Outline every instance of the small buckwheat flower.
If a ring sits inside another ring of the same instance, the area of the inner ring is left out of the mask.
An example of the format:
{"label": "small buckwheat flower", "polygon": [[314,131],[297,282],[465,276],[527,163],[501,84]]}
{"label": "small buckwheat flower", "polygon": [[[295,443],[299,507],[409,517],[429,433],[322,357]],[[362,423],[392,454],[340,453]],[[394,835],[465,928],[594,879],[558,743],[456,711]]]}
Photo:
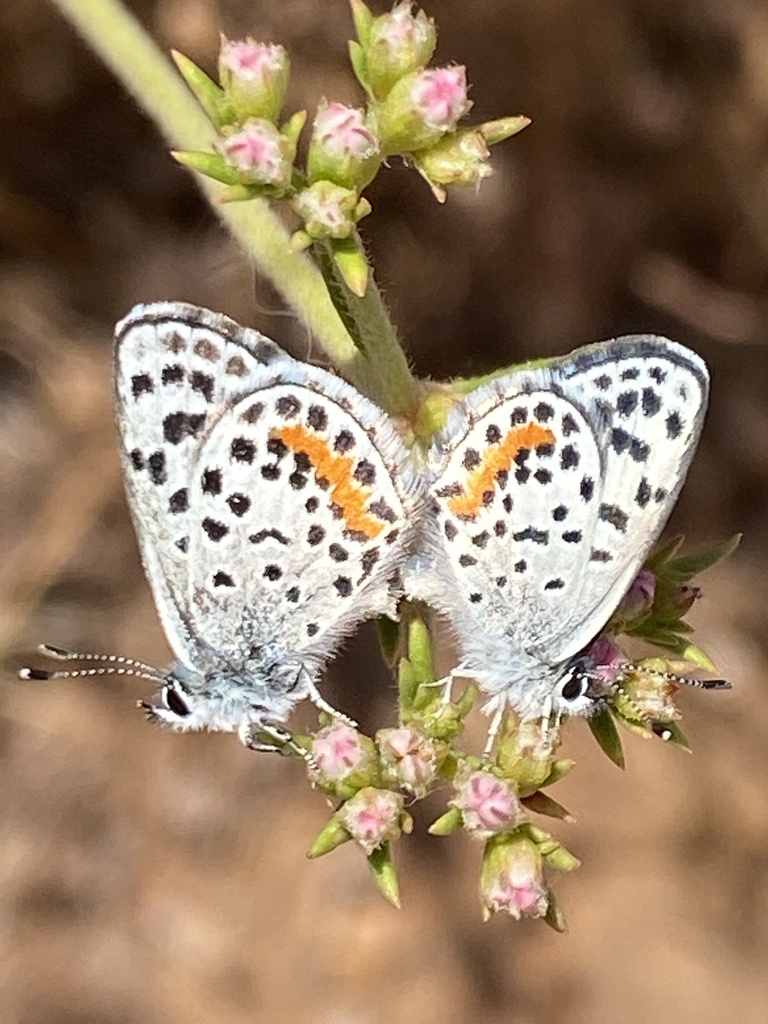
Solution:
{"label": "small buckwheat flower", "polygon": [[589,650],[589,655],[595,666],[595,670],[606,685],[611,686],[627,663],[627,659],[623,652],[607,637],[601,634],[592,644]]}
{"label": "small buckwheat flower", "polygon": [[401,785],[419,797],[425,795],[438,770],[438,751],[435,742],[412,728],[380,729],[376,737],[382,761],[393,783]]}
{"label": "small buckwheat flower", "polygon": [[652,658],[641,661],[618,678],[618,690],[613,702],[619,715],[632,721],[645,722],[669,722],[678,720],[681,716],[672,699],[679,686],[669,664],[664,659]]}
{"label": "small buckwheat flower", "polygon": [[628,624],[646,616],[652,610],[656,589],[656,577],[652,572],[646,569],[641,569],[638,573],[626,594],[622,600],[616,613],[617,618]]}
{"label": "small buckwheat flower", "polygon": [[293,207],[304,222],[304,231],[308,241],[322,238],[345,239],[351,234],[358,220],[370,212],[370,204],[363,198],[359,198],[354,190],[341,187],[329,181],[319,181],[302,190],[293,198]]}
{"label": "small buckwheat flower", "polygon": [[408,73],[422,69],[429,63],[436,47],[436,32],[433,20],[420,9],[414,14],[409,0],[395,5],[392,11],[373,19],[367,41],[364,47],[368,83],[376,99],[383,99],[398,80]]}
{"label": "small buckwheat flower", "polygon": [[314,764],[310,771],[311,780],[324,791],[343,798],[349,798],[362,787],[376,782],[378,778],[377,752],[372,740],[345,723],[334,722],[314,735],[310,749]]}
{"label": "small buckwheat flower", "polygon": [[421,152],[414,154],[414,162],[418,170],[431,186],[440,200],[444,200],[444,192],[440,186],[451,184],[462,187],[477,185],[485,178],[491,175],[492,171],[488,163],[490,152],[481,131],[471,129],[446,135],[433,146]]}
{"label": "small buckwheat flower", "polygon": [[458,795],[449,803],[461,811],[465,829],[481,838],[485,838],[512,829],[521,817],[522,809],[512,784],[486,771],[470,771],[458,774],[454,784]]}
{"label": "small buckwheat flower", "polygon": [[381,163],[379,140],[367,124],[362,110],[339,103],[332,103],[320,107],[314,120],[308,156],[308,175],[311,183],[326,180],[346,188],[355,188],[359,191],[372,180]]}
{"label": "small buckwheat flower", "polygon": [[543,882],[543,865],[541,855],[535,843],[525,835],[517,834],[491,839],[485,847],[481,880],[481,895],[487,917],[494,913],[505,912],[519,920],[524,917],[537,918],[545,914],[549,904],[548,894]]}
{"label": "small buckwheat flower", "polygon": [[293,144],[282,135],[274,125],[263,119],[251,119],[245,123],[241,130],[230,133],[218,143],[218,148],[229,164],[237,170],[243,183],[282,190],[290,185],[294,152]]}
{"label": "small buckwheat flower", "polygon": [[360,790],[337,811],[335,817],[351,836],[365,851],[368,856],[384,843],[398,838],[401,832],[401,820],[404,809],[403,797],[399,794],[388,790],[367,787]]}
{"label": "small buckwheat flower", "polygon": [[250,37],[245,40],[228,40],[223,35],[219,59],[219,77],[221,85],[232,108],[236,121],[241,122],[253,117],[276,121],[284,104],[290,73],[290,62],[287,52],[282,46],[257,42]]}
{"label": "small buckwheat flower", "polygon": [[411,153],[429,148],[447,133],[454,130],[459,119],[467,113],[472,105],[467,96],[466,70],[462,65],[413,72],[400,79],[394,86],[378,111],[378,124],[383,150],[387,153]]}

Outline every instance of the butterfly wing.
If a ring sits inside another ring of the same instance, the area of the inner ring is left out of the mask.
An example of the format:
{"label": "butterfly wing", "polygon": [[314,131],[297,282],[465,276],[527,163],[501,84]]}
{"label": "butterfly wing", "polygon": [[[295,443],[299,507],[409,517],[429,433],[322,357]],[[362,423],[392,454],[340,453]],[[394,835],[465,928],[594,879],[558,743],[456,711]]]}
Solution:
{"label": "butterfly wing", "polygon": [[704,363],[693,353],[665,339],[641,336],[624,338],[583,349],[561,361],[500,377],[474,392],[461,404],[431,453],[432,483],[423,545],[427,556],[416,562],[409,579],[409,592],[432,603],[450,617],[472,662],[484,660],[483,670],[500,675],[493,690],[503,689],[503,674],[517,657],[525,672],[535,663],[556,665],[584,648],[609,619],[663,527],[680,490],[700,434],[707,399],[708,377]]}
{"label": "butterfly wing", "polygon": [[315,367],[296,364],[222,413],[199,449],[190,496],[189,549],[191,557],[191,582],[195,594],[194,627],[223,658],[242,658],[244,649],[262,662],[319,668],[338,642],[360,620],[391,609],[390,580],[403,559],[420,486],[409,456],[385,414],[343,381]]}
{"label": "butterfly wing", "polygon": [[137,306],[116,326],[115,379],[117,418],[126,487],[143,560],[166,635],[177,657],[192,668],[199,645],[190,627],[189,608],[190,562],[188,546],[189,491],[196,454],[202,439],[225,410],[283,368],[296,363],[276,345],[257,332],[243,328],[222,315],[181,303],[162,302]]}

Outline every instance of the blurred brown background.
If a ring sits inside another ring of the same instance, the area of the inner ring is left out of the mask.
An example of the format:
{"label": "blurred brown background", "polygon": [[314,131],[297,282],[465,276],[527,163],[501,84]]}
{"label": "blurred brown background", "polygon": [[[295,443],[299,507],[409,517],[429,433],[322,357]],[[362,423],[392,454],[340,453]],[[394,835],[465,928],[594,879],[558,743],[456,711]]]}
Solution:
{"label": "blurred brown background", "polygon": [[[5,0],[0,10],[0,390],[0,641],[8,671],[0,689],[0,1019],[9,1024],[237,1024],[278,1018],[304,1024],[455,1024],[766,1021],[768,1001],[768,678],[766,670],[766,510],[768,506],[768,8],[758,0],[492,0],[428,5],[441,30],[438,59],[468,64],[476,120],[525,111],[535,124],[494,152],[495,178],[439,208],[417,176],[396,166],[378,180],[365,230],[390,304],[420,374],[467,375],[632,330],[662,332],[695,347],[712,366],[713,401],[704,439],[673,523],[696,546],[743,529],[746,538],[738,555],[708,576],[706,596],[691,614],[701,640],[737,685],[731,693],[681,695],[694,755],[628,737],[625,775],[602,758],[581,724],[572,726],[566,747],[581,763],[556,793],[579,819],[556,830],[585,866],[557,882],[572,933],[500,918],[482,926],[475,891],[480,850],[461,837],[430,841],[423,832],[440,799],[416,817],[419,833],[398,849],[404,908],[398,915],[373,892],[362,856],[348,847],[315,864],[303,852],[327,813],[293,762],[249,754],[229,736],[176,736],[152,730],[133,707],[138,687],[113,683],[21,684],[11,674],[40,640],[125,653],[163,664],[168,654],[141,570],[122,491],[110,403],[110,338],[113,322],[135,302],[167,297],[207,305],[263,329],[300,356],[311,342],[243,259],[118,86],[43,0]],[[132,6],[159,41],[212,64],[219,29],[287,43],[295,60],[292,107],[358,95],[344,59],[351,23],[343,0],[144,0]],[[384,724],[394,703],[366,630],[335,669],[326,691],[365,724]]]}

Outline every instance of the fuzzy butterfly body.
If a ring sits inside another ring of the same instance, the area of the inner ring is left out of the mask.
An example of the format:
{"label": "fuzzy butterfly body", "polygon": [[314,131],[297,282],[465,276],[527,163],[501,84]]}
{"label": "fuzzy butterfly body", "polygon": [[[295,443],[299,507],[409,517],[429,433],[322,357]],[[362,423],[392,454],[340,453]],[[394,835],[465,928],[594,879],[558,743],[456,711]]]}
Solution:
{"label": "fuzzy butterfly body", "polygon": [[630,336],[582,349],[558,361],[500,376],[472,393],[458,405],[429,453],[428,496],[415,556],[410,560],[406,586],[411,597],[426,601],[448,617],[462,652],[462,673],[475,678],[496,712],[509,705],[525,719],[556,713],[589,713],[596,703],[590,682],[594,672],[587,649],[609,620],[665,524],[681,488],[700,435],[708,397],[708,373],[701,358],[678,344],[654,336]]}
{"label": "fuzzy butterfly body", "polygon": [[218,314],[179,303],[158,303],[137,307],[117,326],[115,364],[117,413],[127,490],[145,567],[165,631],[177,659],[168,674],[161,703],[150,708],[153,717],[178,729],[237,729],[246,741],[264,724],[284,721],[297,701],[309,696],[324,707],[314,681],[341,641],[363,619],[395,610],[390,584],[407,548],[421,483],[408,454],[384,413],[332,373],[295,361],[268,339]]}

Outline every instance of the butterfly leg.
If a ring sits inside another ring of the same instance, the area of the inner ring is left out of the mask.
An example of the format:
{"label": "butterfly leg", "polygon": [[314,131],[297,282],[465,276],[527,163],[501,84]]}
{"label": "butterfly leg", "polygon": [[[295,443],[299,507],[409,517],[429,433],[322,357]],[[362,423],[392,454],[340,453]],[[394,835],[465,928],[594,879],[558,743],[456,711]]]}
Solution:
{"label": "butterfly leg", "polygon": [[502,724],[506,707],[505,701],[500,697],[498,704],[494,712],[490,727],[489,726],[488,736],[483,753],[483,758],[490,758],[500,729]]}
{"label": "butterfly leg", "polygon": [[241,726],[239,730],[240,739],[247,748],[259,752],[267,752],[300,757],[310,765],[314,764],[310,752],[295,741],[291,732],[278,724],[266,722],[256,724],[249,722]]}
{"label": "butterfly leg", "polygon": [[317,709],[329,715],[336,720],[353,728],[357,728],[357,723],[348,716],[337,710],[324,699],[317,688],[314,682],[305,669],[300,669],[300,676],[303,672],[305,676],[305,683],[307,695]]}

